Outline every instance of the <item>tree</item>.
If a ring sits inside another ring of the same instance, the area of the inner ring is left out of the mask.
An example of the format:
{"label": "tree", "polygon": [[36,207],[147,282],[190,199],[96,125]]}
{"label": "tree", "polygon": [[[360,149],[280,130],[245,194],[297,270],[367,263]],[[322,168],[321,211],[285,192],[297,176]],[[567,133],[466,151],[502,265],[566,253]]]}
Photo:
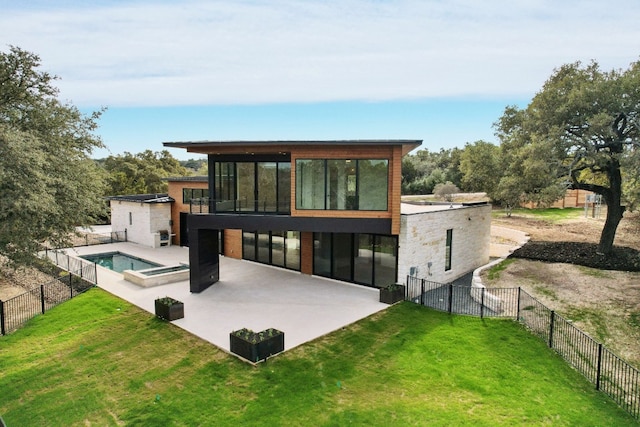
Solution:
{"label": "tree", "polygon": [[15,266],[28,264],[33,261],[41,243],[46,241],[55,246],[67,245],[76,226],[92,225],[104,211],[105,205],[101,197],[103,192],[101,174],[89,156],[93,148],[103,147],[100,139],[93,134],[101,111],[85,116],[73,105],[62,103],[57,99],[58,91],[52,84],[56,77],[39,70],[40,60],[37,55],[12,46],[8,53],[0,52],[0,254],[6,257]]}
{"label": "tree", "polygon": [[133,154],[126,152],[122,155],[110,156],[102,163],[107,175],[107,187],[105,195],[110,196],[118,195],[137,194],[166,193],[167,189],[167,183],[164,179],[171,176],[185,176],[190,174],[186,168],[166,150],[159,152],[153,152],[149,149],[141,153]]}
{"label": "tree", "polygon": [[462,174],[461,184],[463,190],[473,192],[480,192],[493,193],[501,176],[500,169],[500,147],[484,141],[477,141],[472,144],[466,143],[460,158],[460,170]]}
{"label": "tree", "polygon": [[447,150],[442,149],[438,152],[429,152],[427,149],[418,151],[415,155],[406,156],[403,160],[402,167],[402,194],[431,194],[437,184],[452,181],[455,185],[459,185],[461,177],[459,169],[461,150],[455,148]]}
{"label": "tree", "polygon": [[460,189],[450,181],[445,182],[447,183],[440,183],[435,186],[434,191],[434,195],[448,202],[452,202],[454,194],[460,193]]}
{"label": "tree", "polygon": [[512,179],[515,175],[540,177],[545,174],[548,178],[538,180],[534,193],[544,195],[553,194],[560,188],[582,189],[602,195],[607,205],[607,215],[598,246],[598,253],[611,254],[616,231],[625,209],[623,205],[623,176],[630,181],[638,178],[638,166],[637,149],[640,133],[638,118],[640,111],[640,62],[633,63],[627,70],[601,71],[597,62],[584,66],[578,62],[560,67],[555,71],[526,109],[520,110],[514,107],[508,107],[496,126],[507,154],[506,158],[518,166],[504,174]]}

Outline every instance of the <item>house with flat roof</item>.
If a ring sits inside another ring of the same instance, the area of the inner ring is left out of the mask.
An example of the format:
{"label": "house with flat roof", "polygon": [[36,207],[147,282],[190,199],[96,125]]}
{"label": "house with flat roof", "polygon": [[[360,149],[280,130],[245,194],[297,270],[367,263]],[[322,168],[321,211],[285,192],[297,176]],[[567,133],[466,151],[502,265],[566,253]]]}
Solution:
{"label": "house with flat roof", "polygon": [[401,202],[401,158],[421,144],[421,140],[331,140],[327,141],[225,141],[165,142],[164,147],[183,148],[189,152],[208,155],[208,177],[169,178],[169,195],[174,201],[171,216],[172,232],[176,243],[189,246],[191,292],[201,292],[219,279],[219,254],[368,286],[381,287],[400,281],[410,272],[432,280],[448,283],[489,261],[490,206],[486,204],[406,205]]}

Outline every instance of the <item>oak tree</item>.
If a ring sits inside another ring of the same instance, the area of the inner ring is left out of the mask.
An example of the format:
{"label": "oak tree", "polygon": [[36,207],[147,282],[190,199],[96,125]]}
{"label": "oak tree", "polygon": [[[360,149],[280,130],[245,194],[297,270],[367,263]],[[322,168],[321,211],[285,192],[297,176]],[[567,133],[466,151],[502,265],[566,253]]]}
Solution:
{"label": "oak tree", "polygon": [[595,60],[586,66],[579,62],[562,66],[554,72],[526,108],[522,110],[515,107],[508,107],[496,126],[505,150],[518,165],[504,176],[513,179],[515,174],[525,175],[529,167],[548,176],[537,184],[539,193],[560,187],[587,190],[602,196],[607,206],[607,215],[598,246],[598,253],[609,254],[613,247],[616,231],[625,209],[623,194],[623,179],[633,182],[638,179],[638,144],[640,140],[639,116],[640,112],[640,62],[632,63],[627,70],[602,71]]}
{"label": "oak tree", "polygon": [[55,246],[67,245],[76,226],[92,225],[105,209],[101,174],[89,156],[92,150],[102,146],[101,139],[94,134],[101,111],[88,116],[83,114],[74,106],[58,100],[58,90],[52,83],[58,78],[40,70],[40,59],[37,55],[12,46],[8,52],[0,52],[0,253],[15,265],[27,264],[34,259],[40,243],[47,242]]}

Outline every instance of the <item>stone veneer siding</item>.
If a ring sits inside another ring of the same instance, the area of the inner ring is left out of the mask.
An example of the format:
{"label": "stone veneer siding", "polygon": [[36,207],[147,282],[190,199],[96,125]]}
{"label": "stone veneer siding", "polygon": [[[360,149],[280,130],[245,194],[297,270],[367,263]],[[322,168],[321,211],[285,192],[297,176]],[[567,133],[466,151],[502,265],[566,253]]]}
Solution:
{"label": "stone veneer siding", "polygon": [[[398,282],[405,283],[411,267],[418,267],[418,277],[441,283],[449,283],[480,266],[489,262],[490,245],[491,205],[469,206],[454,205],[450,208],[428,212],[401,215],[401,231],[399,237],[398,272]],[[446,230],[453,229],[451,263],[452,269],[445,272]]]}
{"label": "stone veneer siding", "polygon": [[[126,229],[128,241],[150,247],[154,247],[155,243],[156,233],[160,230],[170,230],[169,220],[171,213],[171,208],[170,203],[148,203],[117,201],[111,201],[111,216],[112,230],[120,232]],[[132,221],[130,225],[129,218],[129,213],[131,213]]]}

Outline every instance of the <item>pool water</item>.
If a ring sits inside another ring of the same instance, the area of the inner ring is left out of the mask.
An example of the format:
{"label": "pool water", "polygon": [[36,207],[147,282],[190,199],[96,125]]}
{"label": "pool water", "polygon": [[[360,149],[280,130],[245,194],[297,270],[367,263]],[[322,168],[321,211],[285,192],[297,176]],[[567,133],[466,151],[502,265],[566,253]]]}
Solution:
{"label": "pool water", "polygon": [[121,273],[125,270],[142,270],[160,266],[162,265],[147,260],[119,252],[108,252],[110,253],[105,253],[81,256],[81,258],[85,259],[98,265],[120,273]]}

